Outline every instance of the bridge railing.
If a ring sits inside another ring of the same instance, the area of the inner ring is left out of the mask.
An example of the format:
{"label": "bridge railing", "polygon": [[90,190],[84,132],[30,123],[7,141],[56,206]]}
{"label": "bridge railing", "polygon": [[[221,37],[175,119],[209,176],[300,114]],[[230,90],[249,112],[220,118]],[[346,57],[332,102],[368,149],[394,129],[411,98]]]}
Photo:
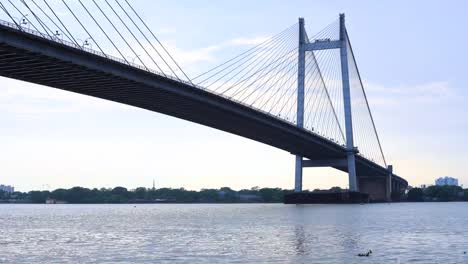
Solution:
{"label": "bridge railing", "polygon": [[143,66],[132,62],[127,61],[123,59],[89,48],[77,44],[60,38],[56,36],[51,36],[48,34],[44,33],[25,27],[6,21],[0,19],[0,25],[1,25],[17,30],[36,36],[58,43],[74,48],[79,49],[98,56],[113,60],[126,65],[143,70],[150,72],[154,74],[169,78],[175,81],[183,82],[188,84],[192,84],[191,83],[163,73]]}

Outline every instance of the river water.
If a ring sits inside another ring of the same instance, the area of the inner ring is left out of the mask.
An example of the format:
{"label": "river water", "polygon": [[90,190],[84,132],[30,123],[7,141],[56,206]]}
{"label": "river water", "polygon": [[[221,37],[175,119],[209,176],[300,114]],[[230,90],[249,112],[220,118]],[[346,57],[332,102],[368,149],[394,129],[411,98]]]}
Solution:
{"label": "river water", "polygon": [[[293,205],[271,204],[169,204],[133,205],[0,205],[0,263],[445,263],[468,263],[468,203],[397,203],[393,204],[348,205]],[[356,256],[369,250],[373,252],[369,257]]]}

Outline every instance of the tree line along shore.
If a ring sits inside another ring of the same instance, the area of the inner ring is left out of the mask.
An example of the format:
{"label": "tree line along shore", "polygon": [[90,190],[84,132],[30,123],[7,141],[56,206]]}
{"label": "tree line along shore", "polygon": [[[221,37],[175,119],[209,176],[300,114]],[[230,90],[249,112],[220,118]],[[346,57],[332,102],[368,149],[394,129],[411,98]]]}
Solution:
{"label": "tree line along shore", "polygon": [[275,188],[257,188],[247,189],[236,191],[226,187],[218,189],[203,189],[199,191],[187,190],[183,188],[171,189],[173,188],[164,188],[156,189],[140,187],[132,190],[122,187],[94,189],[90,189],[81,187],[75,187],[68,189],[57,189],[53,191],[37,191],[8,193],[0,191],[0,202],[23,203],[78,203],[82,204],[103,203],[193,203],[220,203],[253,202],[278,203],[283,201],[284,194],[292,191]]}
{"label": "tree line along shore", "polygon": [[[81,187],[74,187],[69,189],[57,189],[53,191],[41,191],[19,192],[8,193],[0,190],[0,203],[59,203],[82,204],[111,203],[115,204],[122,203],[250,203],[254,202],[269,203],[283,203],[284,195],[293,192],[292,190],[277,188],[262,188],[254,187],[250,189],[245,189],[237,191],[228,187],[224,187],[219,189],[203,189],[199,191],[187,190],[183,188],[171,189],[173,188],[163,188],[157,189],[141,187],[132,190],[122,187],[94,189],[90,189]],[[468,201],[468,190],[458,186],[430,186],[426,188],[411,188],[399,201],[418,202],[453,201]],[[332,187],[331,189],[325,190],[316,189],[310,192],[339,192],[346,191],[338,187]]]}

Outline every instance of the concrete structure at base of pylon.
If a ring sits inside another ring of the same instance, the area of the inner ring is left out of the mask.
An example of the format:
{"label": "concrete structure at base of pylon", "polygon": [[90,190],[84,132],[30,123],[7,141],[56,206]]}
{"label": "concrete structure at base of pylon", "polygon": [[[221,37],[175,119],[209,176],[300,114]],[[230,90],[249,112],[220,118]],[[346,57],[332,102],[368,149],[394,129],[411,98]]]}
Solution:
{"label": "concrete structure at base of pylon", "polygon": [[[369,195],[370,201],[374,202],[395,201],[399,201],[404,194],[407,186],[399,181],[391,181],[391,188],[387,188],[388,181],[387,177],[373,177],[360,176],[358,179],[359,188],[361,193],[365,193]],[[392,193],[387,193],[388,189],[390,189]]]}
{"label": "concrete structure at base of pylon", "polygon": [[284,200],[284,204],[345,204],[368,203],[389,202],[391,201],[396,202],[400,201],[401,197],[404,195],[407,185],[397,180],[391,182],[392,193],[386,193],[390,189],[387,185],[388,181],[388,177],[382,177],[362,176],[358,178],[358,186],[360,190],[359,192],[355,192],[347,190],[343,190],[339,192],[328,191],[316,192],[303,191],[290,193],[285,195]]}
{"label": "concrete structure at base of pylon", "polygon": [[[369,200],[373,202],[398,201],[403,196],[408,185],[407,181],[398,176],[393,173],[393,166],[388,164],[386,172],[376,175],[370,175],[364,170],[358,170],[357,177],[357,188],[359,193],[368,194],[369,196]],[[302,168],[327,167],[335,168],[344,172],[348,172],[348,161],[346,157],[341,159],[317,160],[312,160],[300,159],[300,162],[295,163],[301,165],[300,170],[302,175]],[[296,193],[301,191],[296,189]],[[352,193],[353,190],[349,189]],[[300,179],[302,182],[302,177]]]}

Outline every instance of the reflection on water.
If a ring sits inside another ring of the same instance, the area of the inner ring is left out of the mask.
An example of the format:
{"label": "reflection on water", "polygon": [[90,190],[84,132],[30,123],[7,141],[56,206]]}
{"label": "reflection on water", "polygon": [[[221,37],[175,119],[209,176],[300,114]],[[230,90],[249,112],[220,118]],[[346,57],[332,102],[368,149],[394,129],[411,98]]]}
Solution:
{"label": "reflection on water", "polygon": [[[0,263],[117,263],[240,263],[464,263],[468,263],[468,256],[462,252],[468,251],[468,203],[430,203],[412,204],[343,205],[311,205],[249,204],[201,204],[180,205],[170,204],[148,205],[62,205],[0,205]],[[356,256],[369,250],[374,252],[368,257]]]}
{"label": "reflection on water", "polygon": [[303,227],[300,226],[295,228],[296,243],[295,250],[297,255],[306,255],[308,251],[307,249],[305,233]]}

